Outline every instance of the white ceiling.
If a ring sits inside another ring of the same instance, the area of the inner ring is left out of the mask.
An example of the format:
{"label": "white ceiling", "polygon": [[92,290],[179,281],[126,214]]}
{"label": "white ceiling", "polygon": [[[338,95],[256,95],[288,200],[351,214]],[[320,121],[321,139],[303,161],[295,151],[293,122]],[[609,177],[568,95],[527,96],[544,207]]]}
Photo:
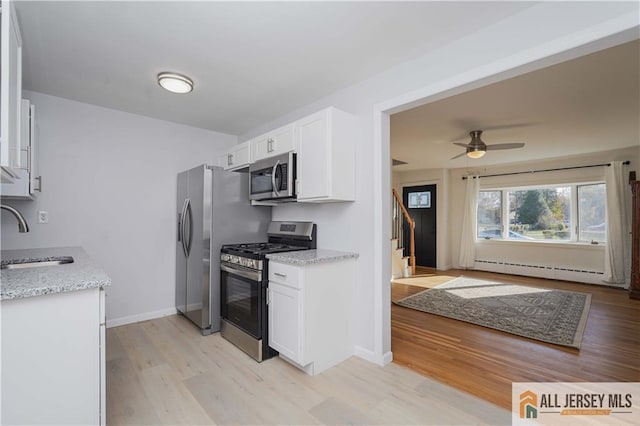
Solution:
{"label": "white ceiling", "polygon": [[[391,116],[391,157],[409,163],[393,167],[395,171],[437,168],[476,167],[488,165],[550,158],[622,148],[640,145],[640,72],[640,42],[634,41],[602,51],[399,113]],[[489,151],[481,159],[473,160],[464,156],[455,160],[449,159],[465,150],[451,142],[469,143],[468,133],[473,130],[486,130],[481,137],[487,145],[525,141],[525,148],[511,150]]]}
{"label": "white ceiling", "polygon": [[[525,2],[230,2],[15,1],[24,43],[24,85],[26,89],[202,128],[240,135],[331,93],[492,24],[535,4]],[[576,154],[639,145],[639,42],[630,43],[393,115],[391,121],[392,157],[409,163],[393,170],[479,166]],[[484,129],[483,140],[488,143],[526,142],[525,148],[508,151],[491,151],[481,160],[449,159],[464,150],[451,142],[467,143],[469,130]],[[160,71],[174,71],[191,76],[195,82],[195,92],[182,96],[163,91],[154,80]]]}
{"label": "white ceiling", "polygon": [[[231,134],[241,134],[340,89],[492,24],[533,5],[529,2],[241,2],[95,2],[15,1],[24,44],[24,87],[30,90]],[[195,91],[187,95],[171,94],[160,89],[154,78],[161,71],[179,72],[190,76],[195,81]]]}

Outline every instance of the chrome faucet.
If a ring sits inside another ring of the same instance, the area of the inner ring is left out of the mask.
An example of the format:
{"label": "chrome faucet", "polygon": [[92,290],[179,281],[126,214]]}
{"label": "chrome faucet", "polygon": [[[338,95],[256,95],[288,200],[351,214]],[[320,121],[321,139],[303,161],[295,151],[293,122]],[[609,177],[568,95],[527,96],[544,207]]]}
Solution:
{"label": "chrome faucet", "polygon": [[22,233],[29,232],[29,228],[27,223],[23,215],[16,209],[10,206],[6,205],[0,204],[0,209],[3,209],[8,211],[12,213],[16,218],[18,222],[19,232]]}

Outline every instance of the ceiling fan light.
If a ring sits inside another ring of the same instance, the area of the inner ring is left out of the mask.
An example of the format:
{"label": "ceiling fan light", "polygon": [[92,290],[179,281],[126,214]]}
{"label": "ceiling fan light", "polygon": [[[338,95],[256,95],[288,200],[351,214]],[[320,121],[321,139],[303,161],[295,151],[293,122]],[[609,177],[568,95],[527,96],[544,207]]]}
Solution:
{"label": "ceiling fan light", "polygon": [[175,73],[164,72],[157,75],[158,84],[166,90],[171,92],[176,93],[182,94],[191,92],[193,89],[193,81],[189,78],[183,75]]}
{"label": "ceiling fan light", "polygon": [[469,150],[466,155],[470,158],[474,159],[478,159],[482,157],[486,154],[486,151],[482,150]]}

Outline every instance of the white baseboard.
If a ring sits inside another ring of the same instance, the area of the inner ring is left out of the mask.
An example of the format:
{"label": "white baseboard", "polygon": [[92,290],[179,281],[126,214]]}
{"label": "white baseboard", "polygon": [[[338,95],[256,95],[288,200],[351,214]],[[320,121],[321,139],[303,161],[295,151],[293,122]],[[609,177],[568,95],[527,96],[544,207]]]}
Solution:
{"label": "white baseboard", "polygon": [[387,352],[381,355],[375,354],[374,352],[356,345],[354,352],[354,355],[381,366],[383,366],[389,363],[394,359],[391,351]]}
{"label": "white baseboard", "polygon": [[171,315],[177,314],[176,307],[167,309],[155,311],[123,317],[111,319],[107,319],[106,325],[108,329],[109,328],[129,324],[163,317]]}

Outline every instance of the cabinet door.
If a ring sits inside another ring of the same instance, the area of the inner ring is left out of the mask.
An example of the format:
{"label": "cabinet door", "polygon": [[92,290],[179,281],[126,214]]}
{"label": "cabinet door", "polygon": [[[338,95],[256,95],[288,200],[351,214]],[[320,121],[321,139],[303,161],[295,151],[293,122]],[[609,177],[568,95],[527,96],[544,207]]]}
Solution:
{"label": "cabinet door", "polygon": [[323,198],[329,196],[331,175],[328,165],[330,155],[328,142],[329,134],[328,113],[324,111],[299,120],[296,127],[298,142],[297,192],[298,200]]}
{"label": "cabinet door", "polygon": [[248,166],[251,162],[250,142],[246,142],[230,149],[218,157],[216,164],[219,166],[231,171],[240,169]]}
{"label": "cabinet door", "polygon": [[286,357],[295,362],[300,363],[302,359],[302,352],[301,354],[303,324],[301,290],[297,290],[274,282],[269,282],[269,289],[270,295],[268,308],[269,316],[269,346],[276,350]]}
{"label": "cabinet door", "polygon": [[13,4],[9,2],[3,2],[3,10],[1,18],[1,61],[0,82],[1,86],[0,93],[0,136],[1,142],[0,165],[13,168],[21,167],[19,154],[20,144],[20,113],[22,93],[22,42]]}
{"label": "cabinet door", "polygon": [[9,199],[33,199],[36,191],[40,191],[40,179],[36,174],[37,172],[34,167],[36,166],[35,127],[33,115],[34,107],[28,100],[23,99],[21,103],[21,120],[20,143],[18,151],[21,159],[19,168],[12,168],[13,172],[18,178],[10,183],[1,183],[1,190],[2,196]]}
{"label": "cabinet door", "polygon": [[295,151],[293,125],[288,125],[273,131],[254,139],[252,143],[253,147],[254,160],[258,160],[271,157],[291,151]]}
{"label": "cabinet door", "polygon": [[227,156],[227,164],[224,170],[233,170],[244,167],[248,166],[250,163],[250,147],[249,143],[246,143],[234,148]]}
{"label": "cabinet door", "polygon": [[27,298],[1,301],[2,317],[2,373],[1,377],[2,395],[2,424],[73,424],[96,425],[100,423],[100,353],[99,296],[97,288]]}

